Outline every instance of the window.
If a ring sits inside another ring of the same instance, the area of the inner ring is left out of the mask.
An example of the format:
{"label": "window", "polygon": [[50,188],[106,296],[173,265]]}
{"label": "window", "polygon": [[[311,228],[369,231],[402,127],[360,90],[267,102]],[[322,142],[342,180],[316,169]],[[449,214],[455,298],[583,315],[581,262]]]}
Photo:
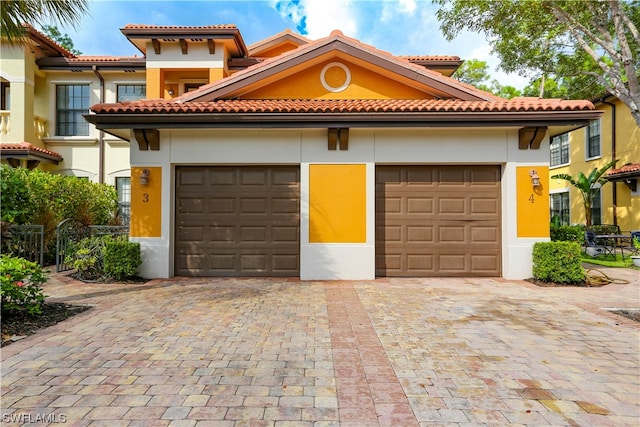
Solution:
{"label": "window", "polygon": [[120,85],[117,85],[117,102],[133,101],[143,99],[146,97],[146,85],[142,84],[124,84]]}
{"label": "window", "polygon": [[59,136],[73,136],[80,135],[85,136],[89,135],[89,123],[84,120],[83,115],[87,113],[90,106],[90,88],[88,84],[64,84],[56,86],[56,134]]}
{"label": "window", "polygon": [[122,219],[122,225],[129,225],[130,211],[131,192],[131,188],[130,177],[116,177],[115,181],[118,198],[118,216]]}
{"label": "window", "polygon": [[10,83],[7,81],[2,81],[0,84],[0,110],[10,110]]}
{"label": "window", "polygon": [[197,83],[185,83],[184,86],[184,93],[186,93],[198,90],[200,87],[206,84],[205,82],[199,82]]}
{"label": "window", "polygon": [[601,192],[601,188],[596,188],[592,190],[593,195],[591,213],[591,217],[592,225],[598,225],[602,224],[602,215]]}
{"label": "window", "polygon": [[562,192],[560,193],[555,193],[550,195],[551,219],[555,216],[559,217],[562,225],[570,225],[569,192]]}
{"label": "window", "polygon": [[587,158],[600,157],[601,153],[601,137],[600,120],[594,120],[590,122],[586,132],[587,138],[586,145],[587,143]]}
{"label": "window", "polygon": [[551,139],[550,149],[551,153],[550,166],[555,166],[567,164],[569,163],[569,138],[567,133],[560,135],[556,136]]}

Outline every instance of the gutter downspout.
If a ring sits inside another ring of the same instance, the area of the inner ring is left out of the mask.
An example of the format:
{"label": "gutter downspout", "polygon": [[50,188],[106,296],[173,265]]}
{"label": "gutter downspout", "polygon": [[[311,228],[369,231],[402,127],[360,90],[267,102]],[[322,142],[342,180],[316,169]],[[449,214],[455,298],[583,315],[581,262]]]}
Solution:
{"label": "gutter downspout", "polygon": [[[99,151],[99,158],[98,181],[100,184],[104,183],[104,168],[105,158],[104,135],[104,131],[100,130],[98,135]],[[103,77],[98,70],[96,65],[92,66],[93,71],[99,79],[100,83],[100,88],[99,103],[104,103],[105,95],[105,82]]]}
{"label": "gutter downspout", "polygon": [[[603,97],[601,101],[605,104],[611,106],[612,110],[612,127],[611,136],[612,140],[611,144],[612,154],[612,160],[615,160],[617,155],[616,148],[616,104],[612,103],[606,101],[606,97]],[[613,187],[612,193],[613,221],[614,225],[618,225],[617,210],[617,183],[612,181]]]}

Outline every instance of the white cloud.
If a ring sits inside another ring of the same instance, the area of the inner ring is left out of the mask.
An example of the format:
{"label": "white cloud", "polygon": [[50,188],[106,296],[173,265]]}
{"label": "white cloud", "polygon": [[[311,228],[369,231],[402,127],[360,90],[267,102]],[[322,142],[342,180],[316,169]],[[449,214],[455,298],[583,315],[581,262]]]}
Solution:
{"label": "white cloud", "polygon": [[313,0],[305,0],[304,2],[307,13],[307,19],[308,37],[315,39],[328,36],[332,31],[337,29],[342,31],[345,35],[358,38],[358,29],[356,8],[353,8],[350,0],[325,0],[321,1]]}
{"label": "white cloud", "polygon": [[316,39],[328,36],[333,30],[338,29],[345,34],[356,38],[358,29],[356,8],[352,7],[352,2],[349,0],[277,0],[272,2],[272,7],[278,11],[283,18],[290,20],[302,34],[312,39]]}

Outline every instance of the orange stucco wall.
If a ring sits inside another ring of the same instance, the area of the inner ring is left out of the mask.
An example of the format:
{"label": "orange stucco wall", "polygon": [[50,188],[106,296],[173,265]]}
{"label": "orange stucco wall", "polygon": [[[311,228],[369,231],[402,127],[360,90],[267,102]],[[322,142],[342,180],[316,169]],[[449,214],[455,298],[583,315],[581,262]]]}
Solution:
{"label": "orange stucco wall", "polygon": [[329,164],[316,164],[309,167],[309,220],[310,232],[309,239],[310,243],[366,243],[366,165],[362,164],[341,165]]}
{"label": "orange stucco wall", "polygon": [[[333,59],[300,71],[296,74],[268,85],[244,95],[244,99],[281,99],[288,98],[311,99],[418,99],[430,98],[423,92],[380,74],[373,69],[369,70],[354,64],[339,60],[337,61],[347,66],[351,75],[351,81],[347,88],[339,92],[330,92],[321,84],[321,73],[325,65],[337,60]],[[331,87],[339,87],[345,80],[345,72],[338,67],[332,67],[325,73],[325,80]]]}
{"label": "orange stucco wall", "polygon": [[[517,193],[517,237],[550,237],[549,202],[549,168],[537,165],[539,166],[523,166],[517,167],[516,173]],[[540,186],[533,187],[530,172],[534,169],[540,178]]]}
{"label": "orange stucco wall", "polygon": [[[131,237],[161,237],[162,179],[162,167],[131,167],[131,208],[130,231]],[[140,177],[144,169],[149,169],[149,177],[146,185],[140,184]]]}

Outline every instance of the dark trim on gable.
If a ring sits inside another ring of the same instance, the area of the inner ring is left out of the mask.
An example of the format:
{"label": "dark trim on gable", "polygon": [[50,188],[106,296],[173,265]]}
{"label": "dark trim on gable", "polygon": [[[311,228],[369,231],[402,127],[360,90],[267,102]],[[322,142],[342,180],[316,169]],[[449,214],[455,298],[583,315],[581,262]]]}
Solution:
{"label": "dark trim on gable", "polygon": [[198,91],[181,96],[179,102],[198,101],[211,101],[228,97],[241,97],[246,93],[256,89],[255,84],[262,82],[269,84],[271,78],[282,72],[301,65],[312,66],[336,57],[336,52],[350,56],[354,64],[367,68],[374,66],[383,68],[394,74],[398,75],[435,90],[431,91],[416,87],[414,89],[421,90],[436,98],[445,99],[452,98],[469,101],[486,101],[492,98],[479,92],[475,93],[462,85],[458,85],[456,81],[442,75],[436,71],[422,70],[419,66],[405,63],[401,60],[395,61],[372,50],[364,49],[354,45],[338,36],[319,44],[310,43],[309,45],[300,47],[297,53],[265,62],[245,75],[228,77],[231,79],[221,83],[215,83]]}

